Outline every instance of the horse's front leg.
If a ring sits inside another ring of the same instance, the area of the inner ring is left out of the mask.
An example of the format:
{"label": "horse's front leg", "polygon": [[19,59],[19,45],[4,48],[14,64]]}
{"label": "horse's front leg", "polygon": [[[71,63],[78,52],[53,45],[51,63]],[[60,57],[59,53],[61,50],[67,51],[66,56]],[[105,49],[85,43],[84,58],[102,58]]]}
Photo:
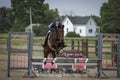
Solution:
{"label": "horse's front leg", "polygon": [[52,53],[53,59],[51,62],[52,66],[54,64],[57,59],[56,60],[56,56],[55,52]]}
{"label": "horse's front leg", "polygon": [[45,58],[44,57],[43,62],[46,66],[47,61],[46,63],[46,60],[47,58]]}
{"label": "horse's front leg", "polygon": [[43,63],[46,65],[47,62],[46,61],[49,53],[44,49],[44,56]]}

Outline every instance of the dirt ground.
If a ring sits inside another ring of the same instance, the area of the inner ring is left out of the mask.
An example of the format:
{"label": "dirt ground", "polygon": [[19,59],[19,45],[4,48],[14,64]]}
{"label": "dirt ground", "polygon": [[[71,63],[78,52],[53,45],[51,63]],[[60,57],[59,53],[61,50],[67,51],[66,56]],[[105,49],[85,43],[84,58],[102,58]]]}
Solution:
{"label": "dirt ground", "polygon": [[[96,73],[96,70],[91,69],[90,71],[89,69],[89,77],[85,78],[75,77],[58,77],[50,78],[46,76],[46,78],[23,78],[24,74],[28,71],[16,70],[12,70],[11,73],[11,77],[8,78],[7,75],[7,55],[0,55],[0,80],[34,80],[32,79],[37,80],[101,80],[103,79],[95,78],[94,77]],[[116,72],[114,71],[108,71],[110,72],[105,72],[105,74],[109,77],[106,79],[103,80],[120,80],[120,78],[116,78]]]}

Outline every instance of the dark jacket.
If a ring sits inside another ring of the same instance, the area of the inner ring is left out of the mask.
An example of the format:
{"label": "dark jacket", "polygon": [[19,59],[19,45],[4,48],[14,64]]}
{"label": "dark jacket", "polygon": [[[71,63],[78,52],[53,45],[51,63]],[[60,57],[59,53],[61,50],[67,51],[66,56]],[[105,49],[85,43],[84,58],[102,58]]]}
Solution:
{"label": "dark jacket", "polygon": [[[55,31],[57,27],[56,24],[57,23],[52,23],[48,26],[50,31]],[[61,26],[62,24],[61,23],[57,26]]]}

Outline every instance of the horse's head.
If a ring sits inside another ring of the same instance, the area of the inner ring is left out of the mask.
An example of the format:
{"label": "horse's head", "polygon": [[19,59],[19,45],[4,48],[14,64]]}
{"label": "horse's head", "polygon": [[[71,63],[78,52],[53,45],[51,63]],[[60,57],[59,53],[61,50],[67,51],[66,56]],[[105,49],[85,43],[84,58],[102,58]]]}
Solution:
{"label": "horse's head", "polygon": [[56,47],[61,47],[63,45],[64,35],[64,26],[62,24],[60,27],[59,25],[53,33],[52,32],[51,40],[51,44],[55,46]]}
{"label": "horse's head", "polygon": [[58,26],[56,30],[56,40],[60,42],[61,44],[63,42],[64,38],[64,25],[60,25],[62,26]]}
{"label": "horse's head", "polygon": [[60,26],[58,26],[55,30],[55,31],[51,33],[51,35],[49,39],[49,41],[52,47],[53,47],[57,49],[62,49],[63,48],[64,34],[64,26],[62,25]]}

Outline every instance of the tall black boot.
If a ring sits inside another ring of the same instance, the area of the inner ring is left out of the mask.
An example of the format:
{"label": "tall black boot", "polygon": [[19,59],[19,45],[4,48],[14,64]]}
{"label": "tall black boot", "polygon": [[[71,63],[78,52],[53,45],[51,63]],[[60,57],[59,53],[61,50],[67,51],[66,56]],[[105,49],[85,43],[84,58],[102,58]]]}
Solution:
{"label": "tall black boot", "polygon": [[48,33],[46,37],[44,42],[43,47],[45,47],[48,39],[49,33]]}
{"label": "tall black boot", "polygon": [[47,37],[46,37],[43,45],[42,45],[44,48],[47,42]]}

